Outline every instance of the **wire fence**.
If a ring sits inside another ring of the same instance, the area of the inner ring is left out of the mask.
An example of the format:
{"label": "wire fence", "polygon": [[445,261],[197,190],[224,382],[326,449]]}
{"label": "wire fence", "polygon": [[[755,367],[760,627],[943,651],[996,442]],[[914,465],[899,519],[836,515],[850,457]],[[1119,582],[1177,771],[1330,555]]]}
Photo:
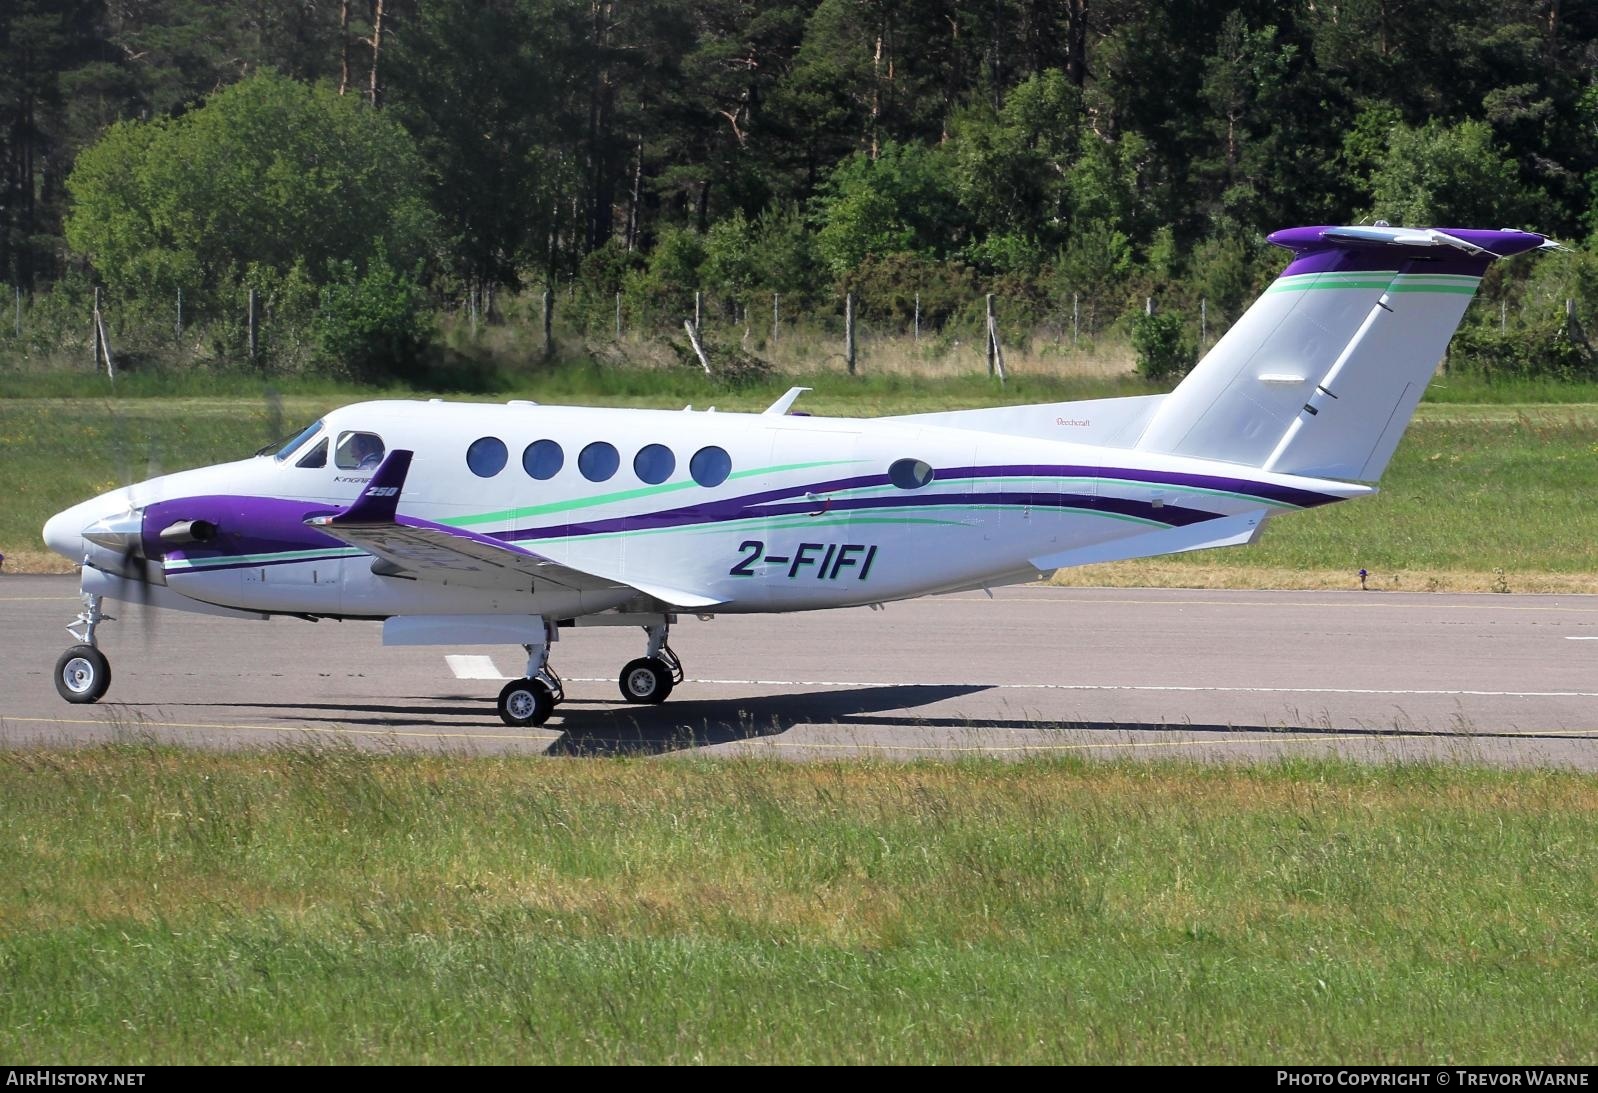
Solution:
{"label": "wire fence", "polygon": [[[1001,379],[1011,372],[1125,373],[1134,367],[1129,323],[1138,313],[1176,314],[1197,357],[1215,344],[1240,313],[1203,297],[1167,301],[1077,291],[953,294],[898,289],[827,294],[689,291],[653,294],[605,292],[572,282],[510,294],[477,292],[433,302],[434,331],[440,340],[470,353],[475,346],[507,360],[592,359],[612,365],[686,363],[714,372],[756,366],[787,373],[821,370],[923,374],[986,372]],[[336,371],[337,363],[317,351],[318,310],[283,313],[272,298],[248,290],[220,314],[198,315],[192,298],[179,289],[165,306],[98,287],[58,288],[34,298],[10,286],[0,298],[10,304],[0,328],[0,363],[80,366],[108,370],[191,365],[242,366],[269,372]],[[1480,297],[1472,303],[1472,322],[1502,335],[1525,320],[1524,306]],[[1581,346],[1587,345],[1576,299],[1564,302],[1564,329]]]}

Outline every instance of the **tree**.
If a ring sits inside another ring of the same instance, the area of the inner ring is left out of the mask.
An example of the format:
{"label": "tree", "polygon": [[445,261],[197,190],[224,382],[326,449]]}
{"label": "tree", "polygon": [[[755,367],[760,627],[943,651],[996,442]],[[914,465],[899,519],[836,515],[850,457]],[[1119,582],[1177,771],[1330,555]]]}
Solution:
{"label": "tree", "polygon": [[569,44],[577,28],[543,7],[514,0],[438,0],[421,6],[408,30],[396,39],[387,76],[387,111],[401,120],[418,144],[432,206],[440,216],[456,276],[468,284],[517,286],[523,267],[548,267],[553,261],[549,251],[559,209],[567,204],[575,179],[575,160],[567,149],[578,121],[561,97],[563,44]]}
{"label": "tree", "polygon": [[1419,128],[1400,125],[1392,129],[1386,155],[1372,176],[1371,215],[1404,225],[1506,226],[1523,222],[1531,209],[1533,195],[1521,181],[1515,163],[1495,146],[1491,128],[1483,122],[1467,121],[1451,126],[1434,120]]}
{"label": "tree", "polygon": [[984,232],[1025,238],[1051,252],[1064,238],[1070,211],[1069,168],[1076,157],[1081,116],[1081,94],[1059,69],[1052,69],[1027,79],[1011,91],[998,112],[979,105],[962,113],[951,123],[955,183],[961,203]]}
{"label": "tree", "polygon": [[380,248],[403,270],[430,256],[433,222],[421,191],[421,165],[409,135],[389,118],[325,87],[312,88],[267,72],[220,92],[200,108],[177,119],[119,123],[81,155],[67,184],[76,202],[66,225],[68,242],[91,260],[110,285],[134,296],[169,296],[181,287],[196,318],[235,300],[240,285],[284,279],[297,269],[315,286],[332,278],[335,264],[348,259],[361,265]]}
{"label": "tree", "polygon": [[867,256],[907,252],[944,256],[962,243],[967,229],[952,182],[945,151],[918,144],[888,143],[875,159],[859,152],[840,163],[823,186],[819,197],[817,249],[835,276],[843,276]]}

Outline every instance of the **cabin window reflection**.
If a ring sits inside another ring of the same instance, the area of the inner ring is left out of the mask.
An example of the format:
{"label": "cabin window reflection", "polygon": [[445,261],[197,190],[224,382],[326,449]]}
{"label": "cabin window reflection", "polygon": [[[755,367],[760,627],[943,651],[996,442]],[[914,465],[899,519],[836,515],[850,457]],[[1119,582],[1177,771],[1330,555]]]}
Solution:
{"label": "cabin window reflection", "polygon": [[504,442],[496,437],[483,437],[473,442],[467,450],[466,459],[469,469],[476,475],[483,478],[491,478],[500,473],[508,462],[508,450]]}
{"label": "cabin window reflection", "polygon": [[607,481],[615,475],[619,467],[620,458],[617,449],[607,442],[592,442],[581,450],[578,459],[578,467],[583,477],[592,482],[600,482]]}
{"label": "cabin window reflection", "polygon": [[376,434],[367,432],[347,431],[340,435],[335,451],[335,464],[339,469],[354,470],[375,470],[382,462],[386,450],[382,439]]}
{"label": "cabin window reflection", "polygon": [[707,446],[696,452],[690,461],[690,473],[695,482],[704,487],[714,487],[723,483],[731,474],[731,458],[725,450],[716,446]]}
{"label": "cabin window reflection", "polygon": [[307,453],[294,465],[298,468],[318,469],[326,467],[327,459],[328,440],[324,437],[312,450]]}
{"label": "cabin window reflection", "polygon": [[906,458],[894,462],[889,469],[888,476],[893,485],[901,489],[910,490],[922,488],[932,482],[935,476],[934,471],[930,464],[922,460]]}
{"label": "cabin window reflection", "polygon": [[535,480],[545,481],[553,478],[564,466],[564,453],[560,443],[549,439],[542,439],[527,445],[522,455],[522,464],[526,473]]}
{"label": "cabin window reflection", "polygon": [[675,469],[675,456],[669,448],[660,444],[649,444],[639,450],[633,462],[635,473],[640,480],[648,484],[659,484],[665,482],[672,474]]}

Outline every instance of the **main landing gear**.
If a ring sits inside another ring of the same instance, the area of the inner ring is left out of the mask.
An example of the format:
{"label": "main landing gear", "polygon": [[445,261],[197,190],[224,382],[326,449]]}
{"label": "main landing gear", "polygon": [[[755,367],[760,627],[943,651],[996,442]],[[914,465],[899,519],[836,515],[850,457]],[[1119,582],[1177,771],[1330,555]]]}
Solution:
{"label": "main landing gear", "polygon": [[558,703],[564,700],[563,684],[560,678],[548,664],[549,644],[553,637],[552,627],[546,627],[547,638],[543,644],[522,646],[528,655],[526,674],[524,678],[511,681],[501,690],[497,704],[500,716],[507,725],[518,727],[542,725],[549,717]]}
{"label": "main landing gear", "polygon": [[684,677],[680,660],[667,644],[668,626],[663,624],[644,627],[649,639],[646,655],[630,662],[622,669],[619,679],[620,692],[625,701],[638,704],[658,704],[664,702],[674,688]]}
{"label": "main landing gear", "polygon": [[115,620],[101,610],[102,596],[84,593],[84,610],[66,629],[79,642],[62,654],[55,665],[54,682],[59,695],[69,703],[79,704],[96,702],[106,694],[111,682],[111,669],[107,659],[97,647],[95,633],[99,622]]}
{"label": "main landing gear", "polygon": [[[502,720],[508,725],[519,727],[542,725],[565,697],[561,680],[548,663],[550,644],[556,636],[552,628],[548,628],[545,643],[537,645],[524,645],[528,658],[525,677],[505,684],[498,698],[497,707]],[[622,696],[628,703],[657,704],[664,702],[674,688],[684,677],[682,664],[667,642],[669,623],[661,622],[643,626],[649,641],[645,656],[629,662],[621,671],[618,682]]]}

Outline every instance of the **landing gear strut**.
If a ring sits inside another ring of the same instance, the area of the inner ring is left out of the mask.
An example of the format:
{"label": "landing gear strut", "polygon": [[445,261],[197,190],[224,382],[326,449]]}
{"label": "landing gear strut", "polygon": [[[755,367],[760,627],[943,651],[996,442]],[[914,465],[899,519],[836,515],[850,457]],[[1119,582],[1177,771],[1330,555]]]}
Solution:
{"label": "landing gear strut", "polygon": [[682,682],[684,675],[680,660],[667,643],[669,626],[663,623],[643,627],[649,639],[646,656],[629,662],[621,671],[619,681],[620,693],[626,702],[641,704],[658,704],[664,702],[676,684]]}
{"label": "landing gear strut", "polygon": [[111,682],[111,670],[108,660],[97,648],[95,633],[100,621],[115,621],[101,610],[102,596],[84,593],[84,609],[66,630],[80,642],[62,654],[55,665],[54,682],[59,695],[69,703],[79,704],[96,702],[106,694]]}
{"label": "landing gear strut", "polygon": [[546,641],[537,645],[527,644],[523,646],[528,656],[525,678],[511,681],[503,688],[498,698],[497,707],[502,720],[508,725],[518,727],[542,725],[565,696],[561,679],[548,664],[549,646],[554,636],[551,628],[546,627]]}

